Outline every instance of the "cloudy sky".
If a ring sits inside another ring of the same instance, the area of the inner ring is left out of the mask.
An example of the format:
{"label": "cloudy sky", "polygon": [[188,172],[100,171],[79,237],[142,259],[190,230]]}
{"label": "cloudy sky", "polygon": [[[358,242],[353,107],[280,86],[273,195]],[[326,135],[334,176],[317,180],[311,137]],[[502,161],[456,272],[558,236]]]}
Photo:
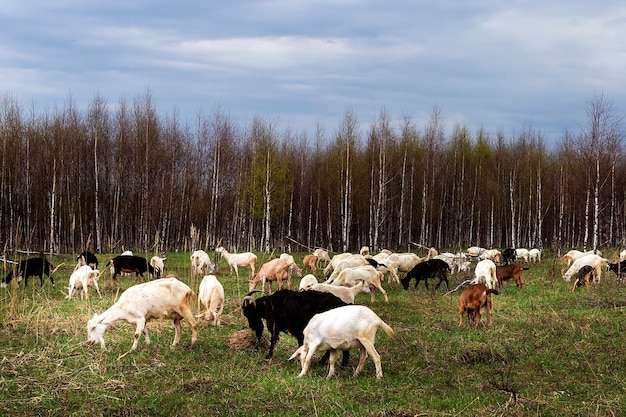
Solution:
{"label": "cloudy sky", "polygon": [[449,127],[459,122],[475,132],[482,125],[491,135],[500,131],[510,137],[530,127],[541,132],[548,141],[559,139],[566,128],[576,131],[587,123],[586,104],[599,94],[612,101],[617,112],[626,114],[626,3],[622,0],[531,0],[527,1],[475,0],[372,1],[340,0],[233,0],[222,2],[191,0],[168,1],[152,0],[4,0],[0,12],[0,96],[10,96],[27,108],[45,112],[64,105],[70,96],[78,106],[85,106],[98,94],[115,105],[122,98],[131,101],[149,91],[161,115],[176,113],[192,125],[199,112],[209,115],[218,107],[244,126],[257,116],[277,122],[279,127],[313,134],[318,123],[330,134],[336,131],[348,108],[367,126],[385,110],[396,122],[409,115],[421,129],[436,106]]}

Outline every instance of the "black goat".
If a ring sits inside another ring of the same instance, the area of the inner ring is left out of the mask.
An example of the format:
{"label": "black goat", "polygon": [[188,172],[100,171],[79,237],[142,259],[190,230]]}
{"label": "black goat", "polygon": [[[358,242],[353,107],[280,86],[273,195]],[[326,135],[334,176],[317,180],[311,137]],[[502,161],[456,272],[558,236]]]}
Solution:
{"label": "black goat", "polygon": [[95,255],[92,253],[88,251],[83,251],[76,259],[82,267],[82,265],[88,265],[92,267],[94,269],[98,269],[98,261]]}
{"label": "black goat", "polygon": [[[243,300],[242,306],[243,314],[247,318],[250,328],[256,333],[256,337],[260,342],[263,331],[263,319],[265,319],[268,330],[271,334],[270,347],[266,359],[272,358],[275,345],[281,331],[293,335],[297,340],[300,347],[304,342],[304,329],[314,315],[347,304],[333,294],[314,291],[294,291],[286,289],[282,289],[271,295],[263,296],[255,300],[252,295],[255,291],[250,292]],[[344,356],[344,364],[347,357]]]}
{"label": "black goat", "polygon": [[515,262],[517,258],[516,250],[512,248],[507,248],[502,251],[502,259],[505,265],[507,265],[511,264]]}
{"label": "black goat", "polygon": [[609,263],[607,264],[607,268],[609,271],[613,271],[616,275],[618,282],[622,282],[624,277],[626,274],[626,260],[623,260],[623,261],[615,263]]}
{"label": "black goat", "polygon": [[444,261],[440,259],[431,259],[419,263],[408,272],[405,277],[400,280],[405,290],[409,289],[410,282],[413,277],[416,281],[415,284],[415,288],[417,288],[419,282],[423,280],[427,289],[428,289],[428,278],[434,278],[438,276],[439,280],[436,286],[435,291],[439,287],[442,282],[445,282],[447,290],[449,286],[447,275],[451,271],[450,266]]}
{"label": "black goat", "polygon": [[37,257],[35,258],[31,258],[20,261],[16,268],[10,271],[3,280],[1,286],[6,287],[14,276],[23,277],[25,281],[25,286],[27,285],[29,276],[39,276],[41,286],[43,287],[44,274],[48,276],[54,288],[54,280],[49,271],[54,268],[48,260],[42,257]]}

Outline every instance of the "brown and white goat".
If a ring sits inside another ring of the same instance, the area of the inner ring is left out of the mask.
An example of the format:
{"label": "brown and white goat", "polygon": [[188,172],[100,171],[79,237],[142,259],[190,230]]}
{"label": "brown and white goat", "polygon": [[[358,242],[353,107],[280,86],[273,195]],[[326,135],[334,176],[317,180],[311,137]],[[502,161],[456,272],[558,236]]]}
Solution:
{"label": "brown and white goat", "polygon": [[574,285],[572,289],[572,292],[576,290],[576,289],[584,284],[587,289],[589,289],[591,284],[594,282],[594,275],[595,269],[590,265],[584,265],[576,272]]}

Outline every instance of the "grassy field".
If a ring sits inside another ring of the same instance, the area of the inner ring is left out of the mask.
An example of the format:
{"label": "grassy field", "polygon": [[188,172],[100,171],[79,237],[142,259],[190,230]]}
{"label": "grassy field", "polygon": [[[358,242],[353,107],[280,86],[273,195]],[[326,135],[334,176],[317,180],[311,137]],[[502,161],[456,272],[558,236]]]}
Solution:
{"label": "grassy field", "polygon": [[[619,416],[626,410],[626,353],[624,330],[626,323],[626,288],[617,285],[614,275],[605,272],[597,290],[571,292],[571,284],[560,279],[561,264],[549,258],[523,272],[524,288],[520,290],[507,283],[494,299],[494,317],[492,327],[458,327],[458,292],[444,297],[445,291],[427,292],[422,282],[417,290],[404,291],[399,284],[384,284],[390,298],[387,304],[379,293],[372,304],[367,295],[358,295],[357,303],[367,305],[396,330],[392,340],[379,330],[376,346],[382,358],[384,379],[376,380],[370,358],[361,376],[351,376],[358,359],[355,351],[348,367],[338,367],[334,378],[326,379],[327,368],[315,362],[305,377],[299,379],[300,363],[286,361],[297,345],[293,337],[282,334],[272,361],[264,361],[265,350],[233,349],[225,343],[230,335],[247,327],[240,310],[241,298],[247,291],[247,271],[242,270],[239,284],[221,260],[218,276],[225,288],[227,299],[221,328],[214,329],[200,320],[198,342],[191,347],[189,326],[184,324],[180,346],[170,348],[174,333],[171,321],[149,322],[152,344],[140,341],[137,351],[126,354],[132,344],[134,328],[126,324],[114,325],[104,334],[108,350],[86,343],[86,322],[95,313],[101,313],[113,303],[119,292],[110,283],[108,270],[101,279],[102,301],[92,290],[90,300],[65,300],[67,282],[74,264],[72,256],[51,258],[53,265],[63,263],[55,275],[56,289],[47,281],[42,290],[36,279],[26,289],[12,285],[0,291],[0,416],[240,416],[544,416]],[[187,253],[167,253],[166,269],[197,291],[199,280],[191,277]],[[119,280],[123,290],[137,282],[129,276]],[[452,276],[452,289],[466,277]],[[260,254],[259,264],[268,259]],[[109,258],[99,256],[103,265]],[[605,254],[611,260],[616,254]]]}

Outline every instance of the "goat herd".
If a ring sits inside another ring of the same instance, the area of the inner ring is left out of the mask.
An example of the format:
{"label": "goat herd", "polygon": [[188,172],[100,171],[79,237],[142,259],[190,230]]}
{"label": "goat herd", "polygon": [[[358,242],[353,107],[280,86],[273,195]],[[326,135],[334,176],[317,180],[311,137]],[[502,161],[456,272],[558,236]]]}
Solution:
{"label": "goat herd", "polygon": [[[288,253],[265,263],[255,272],[257,256],[250,252],[231,254],[220,246],[214,251],[226,260],[232,273],[239,277],[238,267],[250,268],[249,293],[242,299],[242,312],[259,342],[266,327],[270,333],[270,344],[267,359],[271,358],[280,332],[288,333],[296,338],[299,346],[290,359],[300,359],[302,377],[307,371],[316,351],[325,351],[329,366],[328,377],[332,376],[338,351],[343,351],[343,362],[347,362],[349,350],[359,348],[360,356],[355,375],[362,370],[368,355],[374,360],[377,379],[383,376],[380,357],[374,346],[376,332],[380,326],[390,338],[394,336],[394,330],[368,307],[354,304],[356,294],[367,293],[375,301],[375,290],[379,290],[387,302],[387,294],[382,285],[387,274],[387,281],[401,283],[404,289],[408,289],[412,279],[416,288],[421,280],[428,289],[428,279],[437,279],[436,290],[443,282],[450,293],[464,286],[459,297],[459,327],[463,324],[464,314],[475,327],[481,323],[481,310],[486,310],[488,326],[492,320],[491,294],[498,294],[497,287],[507,280],[513,280],[518,288],[522,288],[522,273],[525,268],[516,262],[541,262],[541,251],[537,249],[486,249],[471,246],[466,252],[439,253],[432,247],[424,260],[413,253],[394,253],[384,250],[373,256],[365,246],[358,254],[344,253],[330,258],[325,250],[319,249],[303,258],[303,268],[311,272],[302,277],[302,269]],[[192,327],[192,344],[197,340],[197,318],[203,316],[212,326],[220,326],[224,303],[224,288],[213,273],[214,265],[205,251],[197,250],[189,257],[192,274],[203,277],[197,294],[187,285],[172,276],[160,279],[164,270],[164,258],[155,256],[148,260],[128,252],[115,257],[108,263],[113,283],[121,273],[134,273],[139,277],[148,272],[153,280],[128,287],[111,307],[99,315],[95,314],[87,323],[88,342],[100,344],[105,350],[103,334],[111,324],[121,321],[136,325],[132,350],[136,349],[141,335],[150,343],[146,322],[152,319],[172,319],[175,327],[174,346],[179,342],[183,319]],[[600,281],[602,266],[616,272],[619,281],[626,266],[626,250],[622,251],[618,263],[611,263],[598,252],[571,250],[564,255],[568,265],[563,274],[564,281],[574,280],[573,290],[583,285],[587,287]],[[88,288],[93,287],[101,298],[98,282],[100,275],[97,258],[88,251],[77,256],[77,265],[70,277],[67,298],[72,298],[76,290],[82,289],[81,298],[88,297]],[[54,287],[53,266],[43,256],[20,261],[2,280],[3,288],[15,277],[27,283],[29,276],[38,276],[42,285],[46,274]],[[470,272],[471,259],[477,261],[472,279],[467,280],[450,292],[448,274],[452,272]],[[301,278],[298,292],[291,289],[291,275],[295,272]],[[265,294],[265,286],[277,281],[279,290],[271,294]],[[193,316],[191,303],[197,299],[198,309],[202,303],[204,312]],[[319,283],[317,277],[322,270],[326,282]],[[264,295],[255,299],[256,292]]]}

